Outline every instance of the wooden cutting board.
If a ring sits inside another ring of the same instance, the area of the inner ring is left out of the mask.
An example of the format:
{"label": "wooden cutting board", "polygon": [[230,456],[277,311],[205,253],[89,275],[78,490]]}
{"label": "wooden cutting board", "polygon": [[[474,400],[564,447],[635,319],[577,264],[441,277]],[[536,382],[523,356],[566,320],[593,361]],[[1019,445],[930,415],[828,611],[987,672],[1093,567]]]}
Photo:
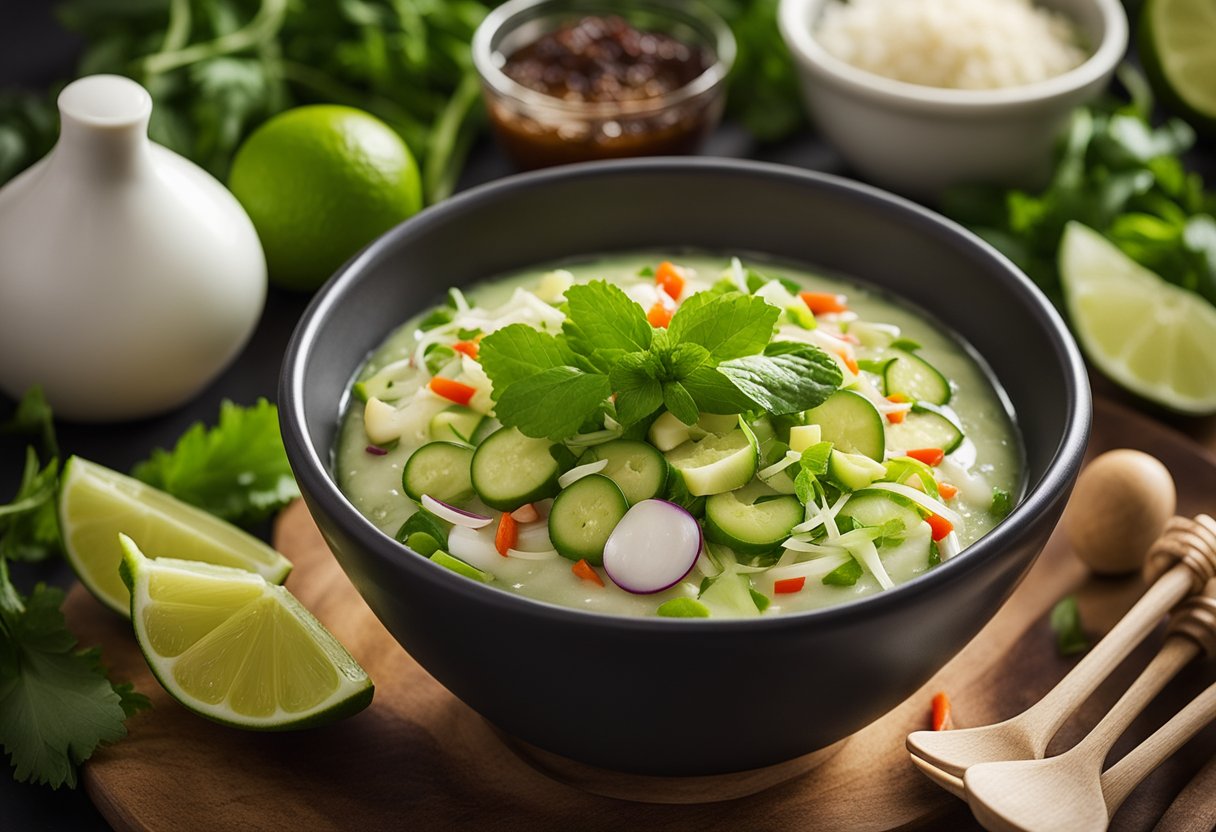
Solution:
{"label": "wooden cutting board", "polygon": [[[485,828],[512,830],[680,829],[883,830],[902,828],[977,828],[964,804],[930,784],[908,761],[903,737],[927,724],[931,695],[942,689],[952,697],[956,725],[986,724],[1030,706],[1074,664],[1057,657],[1045,615],[1060,597],[1076,591],[1087,631],[1096,638],[1110,627],[1144,589],[1138,579],[1092,579],[1056,535],[1016,593],[984,630],[942,671],[898,708],[845,742],[835,755],[805,775],[752,796],[724,802],[659,805],[597,796],[541,773],[518,756],[485,721],[442,688],[396,644],[359,597],[325,546],[302,503],[283,512],[276,529],[276,546],[296,564],[287,585],[356,656],[376,682],[376,699],[366,712],[332,727],[286,734],[256,734],[214,725],[182,709],[153,681],[130,634],[129,627],[76,586],[65,605],[69,623],[85,644],[99,644],[115,678],[130,679],[153,700],[153,709],[129,720],[130,737],[97,753],[84,769],[85,787],[103,815],[117,830],[347,830]],[[1212,726],[1147,780],[1116,817],[1114,829],[1151,830],[1177,796],[1177,805],[1162,822],[1161,829],[1211,829],[1216,808],[1216,763],[1191,780],[1216,753],[1216,726]],[[1216,458],[1182,436],[1130,411],[1099,402],[1090,452],[1125,446],[1142,448],[1165,461],[1179,484],[1180,513],[1216,512]],[[1186,668],[1113,751],[1119,757],[1216,678],[1211,663]],[[1110,706],[1161,643],[1160,631],[1146,642],[1056,739],[1062,749],[1073,742]],[[557,765],[558,777],[613,788],[622,784],[610,774]],[[665,783],[652,778],[624,785],[652,791],[702,789],[706,783]],[[717,782],[726,789],[747,786],[745,775]]]}

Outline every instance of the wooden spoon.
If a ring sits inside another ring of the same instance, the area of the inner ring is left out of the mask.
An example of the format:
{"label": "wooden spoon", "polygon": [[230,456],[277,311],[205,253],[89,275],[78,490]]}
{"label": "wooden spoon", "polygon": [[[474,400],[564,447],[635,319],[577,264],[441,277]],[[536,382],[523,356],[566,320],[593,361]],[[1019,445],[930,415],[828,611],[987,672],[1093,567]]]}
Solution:
{"label": "wooden spoon", "polygon": [[1168,638],[1155,658],[1089,735],[1067,752],[1053,758],[982,763],[968,768],[963,778],[968,802],[980,823],[994,832],[1067,829],[1073,832],[1106,829],[1111,815],[1140,781],[1208,721],[1216,704],[1216,689],[1208,690],[1104,776],[1101,769],[1111,747],[1132,721],[1182,667],[1202,652],[1216,654],[1216,580],[1209,584],[1210,592],[1181,606],[1174,614]]}
{"label": "wooden spoon", "polygon": [[1166,525],[1166,530],[1149,551],[1147,568],[1149,576],[1159,576],[1135,605],[1053,690],[1025,712],[995,725],[948,731],[919,731],[908,735],[907,749],[931,765],[921,769],[950,791],[956,784],[933,776],[934,769],[959,779],[972,765],[998,761],[1041,759],[1061,725],[1154,627],[1163,615],[1187,595],[1201,591],[1205,583],[1216,574],[1216,521],[1203,514],[1193,520],[1175,516]]}

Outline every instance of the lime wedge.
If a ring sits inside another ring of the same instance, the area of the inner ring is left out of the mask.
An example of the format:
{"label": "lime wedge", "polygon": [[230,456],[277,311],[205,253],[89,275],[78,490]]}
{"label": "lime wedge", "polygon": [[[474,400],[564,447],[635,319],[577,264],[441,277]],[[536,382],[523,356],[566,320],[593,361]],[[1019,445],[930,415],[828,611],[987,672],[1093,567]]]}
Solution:
{"label": "lime wedge", "polygon": [[64,466],[58,508],[66,555],[80,580],[101,602],[123,615],[129,615],[129,595],[117,572],[123,554],[117,538],[120,532],[131,536],[150,552],[235,567],[255,572],[275,583],[281,583],[290,571],[291,563],[266,544],[222,520],[139,481],[79,457],[71,457]]}
{"label": "lime wedge", "polygon": [[1147,0],[1142,13],[1140,31],[1140,53],[1147,71],[1157,90],[1194,123],[1216,129],[1216,4],[1210,0]]}
{"label": "lime wedge", "polygon": [[280,730],[324,724],[356,713],[370,704],[374,688],[366,673],[334,637],[286,589],[245,570],[192,561],[145,557],[129,537],[122,535],[122,578],[131,594],[131,615],[136,637],[148,665],[167,692],[185,707],[207,718],[236,727],[259,730]]}
{"label": "lime wedge", "polygon": [[1216,308],[1199,295],[1168,283],[1141,266],[1092,229],[1074,222],[1067,225],[1060,249],[1059,264],[1066,304],[1076,334],[1089,359],[1106,375],[1138,395],[1181,413],[1204,414],[1216,411]]}

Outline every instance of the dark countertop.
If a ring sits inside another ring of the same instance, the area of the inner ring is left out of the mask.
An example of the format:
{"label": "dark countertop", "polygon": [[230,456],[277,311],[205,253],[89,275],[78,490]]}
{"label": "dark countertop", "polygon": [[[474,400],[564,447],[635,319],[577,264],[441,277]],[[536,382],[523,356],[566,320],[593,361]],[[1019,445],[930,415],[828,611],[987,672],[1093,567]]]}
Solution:
{"label": "dark countertop", "polygon": [[[213,383],[186,406],[160,417],[113,425],[57,424],[60,444],[65,453],[76,453],[119,470],[127,470],[157,447],[170,447],[194,421],[214,422],[222,399],[247,404],[262,396],[275,399],[280,365],[287,341],[310,297],[272,289],[256,332],[236,361]],[[76,42],[53,23],[49,4],[11,1],[3,4],[0,27],[0,90],[13,86],[38,87],[64,75],[77,50]],[[19,783],[0,773],[0,829],[7,830],[109,830],[82,788],[53,790]],[[834,173],[848,173],[840,157],[810,132],[777,145],[758,145],[739,127],[727,123],[710,139],[702,155],[749,158]],[[459,185],[468,188],[513,173],[513,168],[490,141],[476,146]],[[32,567],[21,563],[13,566],[14,579],[25,592],[38,580],[69,587],[74,577],[63,561]],[[8,500],[19,480],[24,451],[17,442],[0,441],[0,500]],[[1190,158],[1193,164],[1211,182],[1216,181],[1216,150],[1210,141]],[[1211,439],[1207,444],[1216,446],[1216,431],[1207,426],[1187,431]],[[0,415],[9,412],[12,403],[0,393]]]}

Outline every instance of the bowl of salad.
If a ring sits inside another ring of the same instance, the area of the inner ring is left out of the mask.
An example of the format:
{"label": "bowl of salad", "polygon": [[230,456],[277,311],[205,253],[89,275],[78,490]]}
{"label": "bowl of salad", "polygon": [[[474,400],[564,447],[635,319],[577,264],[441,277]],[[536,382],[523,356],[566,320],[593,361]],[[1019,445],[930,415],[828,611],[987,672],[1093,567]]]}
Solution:
{"label": "bowl of salad", "polygon": [[340,270],[304,314],[288,350],[280,390],[283,435],[302,493],[339,562],[389,631],[437,679],[501,730],[545,751],[611,770],[678,776],[718,774],[773,765],[830,746],[877,718],[916,690],[987,622],[1047,541],[1079,470],[1090,422],[1090,394],[1079,353],[1050,304],[1012,264],[969,233],[921,207],[861,184],[789,168],[725,160],[654,159],[586,164],[514,177],[447,200],[386,234]]}

